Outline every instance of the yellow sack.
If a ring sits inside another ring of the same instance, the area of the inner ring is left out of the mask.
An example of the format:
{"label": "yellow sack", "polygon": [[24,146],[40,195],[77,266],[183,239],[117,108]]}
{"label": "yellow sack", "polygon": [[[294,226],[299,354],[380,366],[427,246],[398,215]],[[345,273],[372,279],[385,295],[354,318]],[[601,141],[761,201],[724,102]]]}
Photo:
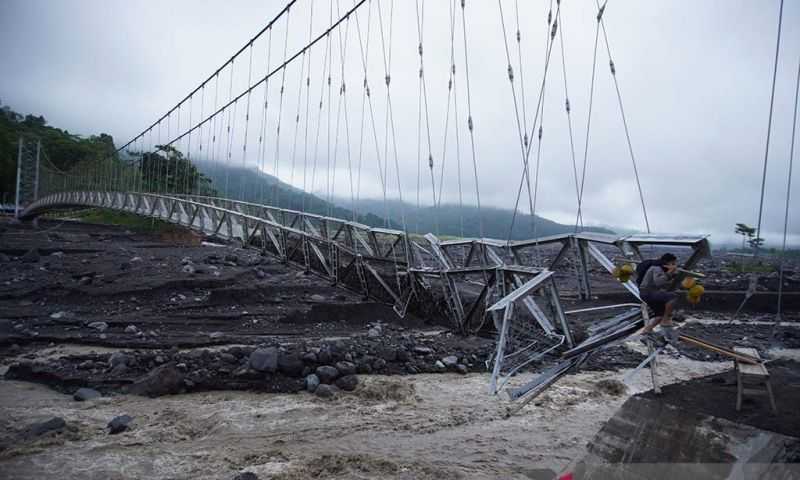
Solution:
{"label": "yellow sack", "polygon": [[691,277],[687,277],[683,279],[682,283],[681,283],[683,288],[688,290],[692,288],[696,285],[697,282],[696,282],[695,278]]}
{"label": "yellow sack", "polygon": [[689,294],[696,297],[701,297],[704,293],[705,289],[704,288],[701,284],[694,284],[689,290]]}

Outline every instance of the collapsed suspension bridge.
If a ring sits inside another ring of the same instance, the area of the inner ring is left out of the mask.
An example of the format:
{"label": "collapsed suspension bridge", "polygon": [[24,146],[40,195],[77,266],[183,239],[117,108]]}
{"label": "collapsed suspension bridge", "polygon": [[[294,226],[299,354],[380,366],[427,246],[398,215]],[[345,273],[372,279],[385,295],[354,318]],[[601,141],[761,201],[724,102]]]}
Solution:
{"label": "collapsed suspension bridge", "polygon": [[[481,207],[481,169],[491,168],[490,159],[480,163],[479,142],[491,136],[475,119],[479,113],[490,119],[494,106],[481,105],[475,77],[498,84],[471,59],[470,6],[463,0],[427,5],[425,1],[357,0],[344,7],[337,2],[291,0],[269,23],[171,109],[112,154],[100,159],[87,159],[65,171],[31,140],[20,139],[19,217],[32,218],[54,209],[81,207],[108,208],[156,218],[255,248],[339,285],[393,304],[398,315],[421,304],[441,303],[458,332],[476,332],[491,318],[499,334],[491,387],[496,392],[518,369],[562,346],[582,361],[592,349],[575,343],[560,301],[560,278],[569,277],[579,298],[592,299],[591,270],[593,261],[611,274],[615,261],[611,251],[626,259],[642,260],[642,246],[663,245],[688,249],[683,267],[689,269],[711,251],[706,236],[652,234],[604,16],[607,4],[595,3],[593,59],[581,158],[576,155],[574,109],[569,96],[562,2],[553,0],[540,15],[544,28],[538,41],[523,41],[519,1],[513,1],[513,16],[499,0],[497,11],[506,64],[502,81],[510,85],[510,131],[518,144],[519,173],[506,176],[513,181],[514,215],[506,239],[486,238]],[[605,50],[637,196],[647,234],[620,236],[583,231],[586,185],[599,51]],[[568,155],[576,201],[575,233],[550,236],[537,235],[537,212],[542,202],[543,145],[547,90],[562,87]],[[479,213],[476,227],[460,219],[461,238],[443,239],[437,233],[421,232],[403,206],[410,201],[437,209],[447,204],[476,204]],[[415,60],[397,53],[393,33],[411,22],[417,35]],[[606,323],[602,332],[616,338],[642,320],[638,306]],[[381,196],[384,226],[365,225],[359,202],[363,196]],[[540,81],[526,83],[524,70],[531,62],[528,47],[542,40],[544,55]],[[231,167],[252,168],[252,174],[273,176],[272,186],[249,190],[244,177],[230,178]],[[315,192],[326,201],[327,213],[310,211],[306,195],[288,196],[282,182],[301,192]],[[529,239],[515,238],[516,214],[525,199],[531,224]],[[409,115],[408,96],[399,97],[394,88],[399,79],[403,87],[417,83],[417,116]],[[415,188],[410,195],[401,159],[416,158]],[[333,215],[338,195],[349,196],[349,219]],[[445,25],[430,26],[431,8],[444,9]],[[638,287],[629,280],[622,285],[638,300]],[[545,261],[542,250],[555,247],[555,255]],[[563,83],[552,78],[559,62]],[[464,239],[465,228],[478,234]],[[407,68],[396,74],[398,63]]]}

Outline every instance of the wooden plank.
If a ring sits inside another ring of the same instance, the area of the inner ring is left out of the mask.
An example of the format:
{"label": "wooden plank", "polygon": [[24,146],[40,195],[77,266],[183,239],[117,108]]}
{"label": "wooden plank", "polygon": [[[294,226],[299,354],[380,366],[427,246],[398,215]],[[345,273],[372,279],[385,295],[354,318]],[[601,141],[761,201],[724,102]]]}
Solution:
{"label": "wooden plank", "polygon": [[735,359],[743,363],[755,365],[760,363],[760,359],[730,350],[701,339],[684,334],[679,335],[680,340],[697,346]]}
{"label": "wooden plank", "polygon": [[[754,365],[740,362],[738,366],[739,371],[743,375],[761,377],[768,377],[769,373],[763,363],[759,363]],[[760,359],[758,352],[755,348],[743,347],[734,347],[733,351],[737,353],[751,356],[751,357]]]}

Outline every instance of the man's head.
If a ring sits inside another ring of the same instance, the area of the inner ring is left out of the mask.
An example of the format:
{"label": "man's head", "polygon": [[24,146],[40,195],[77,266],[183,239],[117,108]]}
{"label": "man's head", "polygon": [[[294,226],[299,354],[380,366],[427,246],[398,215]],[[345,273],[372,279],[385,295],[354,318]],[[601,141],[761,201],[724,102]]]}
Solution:
{"label": "man's head", "polygon": [[673,267],[677,266],[677,258],[674,254],[670,253],[664,253],[660,258],[660,262],[662,266],[666,268]]}

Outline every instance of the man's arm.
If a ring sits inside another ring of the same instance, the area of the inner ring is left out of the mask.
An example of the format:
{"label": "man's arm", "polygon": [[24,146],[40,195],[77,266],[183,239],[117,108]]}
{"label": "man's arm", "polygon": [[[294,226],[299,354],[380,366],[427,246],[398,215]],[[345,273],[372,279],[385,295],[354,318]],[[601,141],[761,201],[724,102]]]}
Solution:
{"label": "man's arm", "polygon": [[657,289],[667,289],[671,284],[673,277],[672,273],[666,272],[661,268],[659,267],[654,267],[650,270],[653,272],[652,279],[653,283]]}

